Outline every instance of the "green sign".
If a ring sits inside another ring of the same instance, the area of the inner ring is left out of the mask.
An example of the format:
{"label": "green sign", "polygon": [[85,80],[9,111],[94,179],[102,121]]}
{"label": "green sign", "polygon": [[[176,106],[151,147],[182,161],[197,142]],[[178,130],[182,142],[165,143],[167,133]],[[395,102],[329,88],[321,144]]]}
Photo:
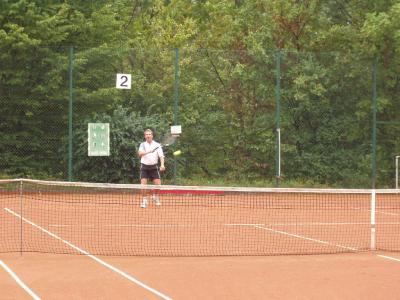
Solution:
{"label": "green sign", "polygon": [[110,152],[109,123],[88,123],[88,156],[109,156]]}

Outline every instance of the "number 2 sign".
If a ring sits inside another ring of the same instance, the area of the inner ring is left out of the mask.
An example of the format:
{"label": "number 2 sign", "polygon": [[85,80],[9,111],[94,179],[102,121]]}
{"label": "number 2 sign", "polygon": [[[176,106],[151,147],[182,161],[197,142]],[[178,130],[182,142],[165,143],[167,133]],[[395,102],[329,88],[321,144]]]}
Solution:
{"label": "number 2 sign", "polygon": [[119,89],[131,89],[131,74],[123,74],[119,73],[117,74],[116,83],[116,88]]}

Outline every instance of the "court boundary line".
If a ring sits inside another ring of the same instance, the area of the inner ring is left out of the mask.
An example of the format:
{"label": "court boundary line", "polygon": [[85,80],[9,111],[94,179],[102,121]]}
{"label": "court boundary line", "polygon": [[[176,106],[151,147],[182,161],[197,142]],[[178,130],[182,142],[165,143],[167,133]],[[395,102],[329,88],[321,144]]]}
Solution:
{"label": "court boundary line", "polygon": [[82,249],[66,240],[38,225],[15,212],[8,208],[4,208],[7,212],[19,218],[30,225],[42,231],[52,237],[60,241],[88,257],[107,268],[113,271],[134,283],[165,300],[173,300],[169,297],[153,288],[152,288],[134,277],[123,271],[117,268],[95,256],[91,254],[87,251]]}
{"label": "court boundary line", "polygon": [[359,249],[351,247],[341,245],[332,243],[326,241],[315,239],[308,237],[283,231],[279,230],[277,230],[266,227],[256,225],[253,227],[276,233],[289,236],[314,242],[326,245],[334,246],[340,248],[353,251],[359,251]]}
{"label": "court boundary line", "polygon": [[20,279],[16,273],[1,260],[0,261],[0,266],[14,279],[16,283],[28,293],[33,299],[37,300],[41,300],[41,298],[30,288]]}
{"label": "court boundary line", "polygon": [[398,258],[396,258],[389,256],[377,254],[377,256],[383,258],[394,261],[399,262],[400,262],[400,259]]}
{"label": "court boundary line", "polygon": [[[399,216],[400,214],[398,213],[392,213],[384,211],[383,212],[380,208],[379,210],[375,209],[374,212],[377,213],[386,215],[395,216]],[[357,210],[361,210],[371,212],[371,209],[362,208],[352,207],[352,209]]]}
{"label": "court boundary line", "polygon": [[[270,227],[297,226],[335,226],[358,225],[366,225],[370,226],[372,224],[369,222],[308,222],[310,223],[305,222],[303,223],[275,223],[271,224],[259,223],[216,223],[211,225],[220,226],[234,227],[247,226],[266,226]],[[61,228],[70,227],[140,227],[147,228],[145,227],[156,228],[160,227],[165,228],[188,227],[202,227],[195,224],[105,224],[101,225],[97,224],[85,224],[81,225],[67,224],[48,224],[49,227]],[[400,225],[400,222],[382,222],[378,225]]]}

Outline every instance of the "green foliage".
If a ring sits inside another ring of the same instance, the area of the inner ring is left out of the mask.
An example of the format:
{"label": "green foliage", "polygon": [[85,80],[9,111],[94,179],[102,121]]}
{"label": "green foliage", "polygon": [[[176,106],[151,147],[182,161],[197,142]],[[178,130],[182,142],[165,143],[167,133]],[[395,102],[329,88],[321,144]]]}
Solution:
{"label": "green foliage", "polygon": [[[144,127],[153,127],[164,134],[173,120],[175,47],[180,49],[179,70],[179,121],[183,127],[183,134],[176,146],[184,153],[177,161],[182,183],[194,180],[268,184],[275,182],[276,136],[276,54],[279,48],[282,54],[280,95],[281,99],[282,169],[284,180],[295,185],[336,185],[356,187],[368,186],[371,162],[371,76],[373,59],[378,58],[378,120],[383,121],[378,129],[378,150],[379,184],[386,187],[393,176],[392,159],[400,150],[398,141],[399,125],[390,121],[397,120],[400,112],[399,83],[400,5],[394,0],[360,1],[319,1],[315,0],[297,1],[265,0],[243,1],[130,0],[90,1],[2,0],[0,8],[0,158],[1,175],[66,179],[69,89],[68,73],[70,62],[73,67],[74,170],[76,179],[92,181],[127,182],[137,181],[137,163],[133,165],[133,157]],[[86,154],[86,131],[88,121],[110,122],[112,130],[112,155],[108,158],[89,158]],[[115,73],[132,73],[132,90],[115,90]],[[166,180],[171,180],[172,160],[167,154],[168,164]],[[68,60],[71,45],[74,51],[73,60]]]}

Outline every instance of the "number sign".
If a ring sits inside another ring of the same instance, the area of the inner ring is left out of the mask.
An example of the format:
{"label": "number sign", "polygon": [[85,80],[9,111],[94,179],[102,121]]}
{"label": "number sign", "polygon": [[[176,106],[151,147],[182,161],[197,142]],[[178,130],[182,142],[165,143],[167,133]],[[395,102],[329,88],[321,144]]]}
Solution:
{"label": "number sign", "polygon": [[131,74],[124,74],[118,73],[116,79],[116,88],[119,89],[131,89]]}

